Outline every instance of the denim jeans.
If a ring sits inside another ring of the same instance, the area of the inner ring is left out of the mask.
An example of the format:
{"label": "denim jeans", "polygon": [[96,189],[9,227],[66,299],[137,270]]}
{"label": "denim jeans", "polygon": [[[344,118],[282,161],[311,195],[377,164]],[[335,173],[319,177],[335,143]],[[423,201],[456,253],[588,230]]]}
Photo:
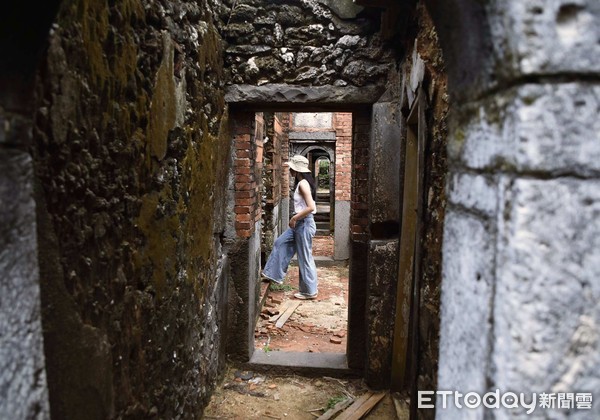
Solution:
{"label": "denim jeans", "polygon": [[298,253],[298,261],[300,277],[299,284],[299,292],[305,294],[312,295],[317,293],[317,283],[318,285],[316,266],[312,253],[312,240],[316,232],[316,225],[313,216],[310,215],[305,218],[297,222],[294,229],[289,228],[275,240],[273,248],[263,271],[264,275],[278,282],[282,282],[286,274],[290,262],[295,253]]}

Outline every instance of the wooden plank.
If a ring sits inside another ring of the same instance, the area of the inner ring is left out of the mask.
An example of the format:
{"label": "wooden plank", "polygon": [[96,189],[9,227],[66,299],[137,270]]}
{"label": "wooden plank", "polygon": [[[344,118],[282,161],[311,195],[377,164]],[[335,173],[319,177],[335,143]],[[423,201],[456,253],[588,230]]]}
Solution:
{"label": "wooden plank", "polygon": [[290,306],[286,309],[285,313],[283,313],[276,323],[276,328],[280,328],[284,325],[287,320],[301,303],[300,301],[294,301],[296,302],[291,302]]}
{"label": "wooden plank", "polygon": [[403,389],[407,383],[407,362],[409,351],[410,318],[412,294],[413,290],[415,247],[418,211],[418,112],[413,109],[410,113],[407,122],[407,129],[405,145],[401,231],[399,247],[398,279],[396,301],[396,320],[394,326],[394,337],[392,359],[392,370],[391,387],[395,390]]}
{"label": "wooden plank", "polygon": [[387,393],[375,393],[369,392],[364,395],[339,416],[335,420],[356,420],[360,419],[368,413]]}
{"label": "wooden plank", "polygon": [[392,399],[395,407],[396,415],[398,420],[410,420],[410,409],[408,405],[403,401],[401,401],[397,398],[392,396]]}
{"label": "wooden plank", "polygon": [[317,420],[329,420],[335,416],[335,415],[341,411],[342,411],[351,404],[354,400],[350,398],[343,401],[339,402],[333,407],[324,413],[324,414],[317,418]]}
{"label": "wooden plank", "polygon": [[345,411],[336,418],[336,420],[343,419],[349,419],[351,415],[357,411],[359,407],[363,405],[367,400],[372,397],[373,393],[369,391],[368,392],[362,395],[361,397],[354,401],[354,403]]}
{"label": "wooden plank", "polygon": [[279,314],[273,315],[273,316],[269,318],[269,322],[276,322],[283,314],[288,308],[292,302],[293,301],[286,301],[277,309],[279,310]]}
{"label": "wooden plank", "polygon": [[[418,90],[418,146],[418,162],[417,169],[418,175],[417,224],[415,246],[415,254],[414,275],[411,317],[410,347],[408,362],[410,366],[411,399],[412,397],[414,402],[417,398],[418,388],[417,384],[419,364],[418,356],[419,348],[419,330],[420,296],[420,281],[422,274],[421,260],[422,258],[422,242],[425,232],[424,222],[425,214],[425,187],[424,182],[425,160],[427,129],[425,111],[427,106],[426,95],[421,85]],[[410,413],[411,417],[417,418],[417,404],[411,404],[410,409]]]}
{"label": "wooden plank", "polygon": [[386,393],[380,393],[372,395],[370,399],[361,406],[350,420],[358,420],[364,417],[385,397]]}

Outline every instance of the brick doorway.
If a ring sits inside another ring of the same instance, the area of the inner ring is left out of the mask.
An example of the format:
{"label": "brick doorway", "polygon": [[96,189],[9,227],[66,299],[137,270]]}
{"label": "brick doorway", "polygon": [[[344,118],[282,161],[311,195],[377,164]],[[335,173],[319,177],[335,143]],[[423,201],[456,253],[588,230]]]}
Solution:
{"label": "brick doorway", "polygon": [[[290,155],[290,150],[279,155],[269,157],[264,139],[268,138],[267,143],[276,141],[276,135],[271,137],[257,129],[257,123],[268,111],[277,113],[333,111],[327,107],[319,109],[313,105],[304,107],[298,105],[282,104],[275,109],[271,107],[237,103],[230,105],[230,125],[233,142],[230,192],[230,206],[233,210],[231,224],[235,233],[235,245],[229,255],[232,269],[229,296],[230,302],[228,352],[231,358],[253,364],[253,368],[264,366],[277,367],[310,373],[325,372],[332,374],[359,374],[364,368],[366,319],[364,290],[367,273],[363,263],[366,249],[368,218],[367,192],[369,139],[371,106],[366,105],[334,110],[348,114],[352,122],[346,126],[345,136],[352,149],[343,159],[348,168],[344,171],[336,171],[336,176],[347,176],[352,182],[345,191],[341,188],[335,191],[335,200],[339,193],[346,193],[348,210],[347,227],[349,233],[348,254],[349,276],[348,295],[348,321],[347,344],[345,353],[309,353],[273,352],[267,354],[254,350],[254,333],[261,306],[261,286],[260,275],[261,261],[264,257],[262,246],[263,204],[275,198],[263,195],[262,172],[266,169],[273,171],[277,178],[280,165]],[[280,176],[282,181],[279,187],[280,194],[290,188]],[[289,207],[279,206],[278,213],[289,212]],[[279,116],[277,124],[282,124]],[[287,216],[282,219],[287,224]]]}

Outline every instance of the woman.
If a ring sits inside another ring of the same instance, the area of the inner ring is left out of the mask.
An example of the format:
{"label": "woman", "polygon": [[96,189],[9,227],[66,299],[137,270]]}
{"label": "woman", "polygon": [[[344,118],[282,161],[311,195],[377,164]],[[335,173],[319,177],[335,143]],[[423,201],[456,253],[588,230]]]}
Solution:
{"label": "woman", "polygon": [[316,232],[316,225],[313,216],[316,212],[315,198],[316,194],[316,185],[308,167],[308,161],[304,156],[296,155],[291,158],[287,164],[296,180],[294,196],[294,214],[289,223],[289,227],[275,242],[271,253],[264,268],[262,275],[267,279],[278,284],[282,283],[287,271],[290,260],[297,251],[299,270],[299,292],[293,296],[300,300],[315,299],[318,293],[317,286],[318,282],[316,267],[312,253],[312,240]]}

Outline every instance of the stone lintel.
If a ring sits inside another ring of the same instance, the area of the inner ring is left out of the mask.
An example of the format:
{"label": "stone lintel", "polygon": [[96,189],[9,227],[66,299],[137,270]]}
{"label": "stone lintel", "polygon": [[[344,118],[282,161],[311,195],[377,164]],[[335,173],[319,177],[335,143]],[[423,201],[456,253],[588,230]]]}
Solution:
{"label": "stone lintel", "polygon": [[259,107],[272,107],[277,104],[279,109],[281,105],[293,107],[300,105],[311,105],[317,108],[322,107],[326,108],[374,104],[384,92],[384,86],[342,87],[328,85],[324,86],[303,86],[284,84],[267,84],[260,86],[239,84],[226,86],[225,101],[230,104],[236,104],[253,105]]}
{"label": "stone lintel", "polygon": [[289,140],[331,140],[336,141],[336,132],[289,132]]}

